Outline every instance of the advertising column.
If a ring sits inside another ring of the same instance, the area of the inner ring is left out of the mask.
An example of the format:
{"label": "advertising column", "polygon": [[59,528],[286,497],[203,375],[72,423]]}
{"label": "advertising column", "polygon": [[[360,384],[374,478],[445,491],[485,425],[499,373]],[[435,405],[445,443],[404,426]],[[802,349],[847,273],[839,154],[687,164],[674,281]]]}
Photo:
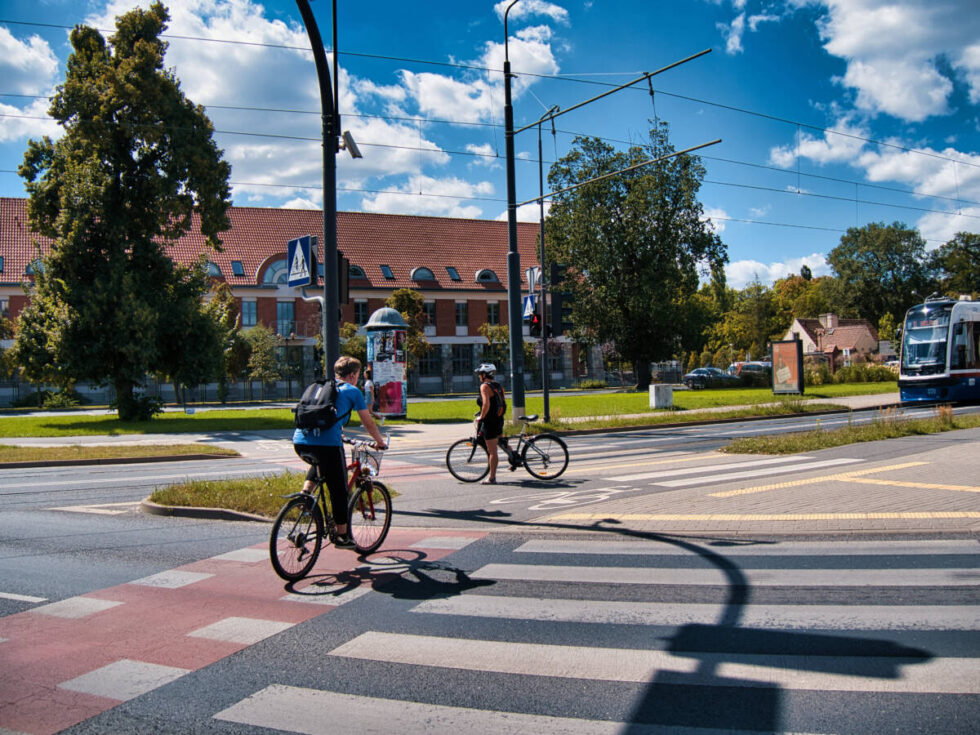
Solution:
{"label": "advertising column", "polygon": [[372,314],[366,326],[367,356],[368,363],[372,368],[375,391],[379,405],[378,413],[386,417],[404,417],[407,413],[407,324],[396,310],[385,307]]}

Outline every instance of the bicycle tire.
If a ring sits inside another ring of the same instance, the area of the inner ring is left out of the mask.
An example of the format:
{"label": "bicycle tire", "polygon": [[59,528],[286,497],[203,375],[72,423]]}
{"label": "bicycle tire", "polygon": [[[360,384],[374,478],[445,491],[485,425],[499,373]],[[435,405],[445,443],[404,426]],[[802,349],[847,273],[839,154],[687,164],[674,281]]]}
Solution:
{"label": "bicycle tire", "polygon": [[270,555],[272,566],[278,576],[287,581],[296,581],[306,576],[315,564],[321,550],[324,533],[324,522],[321,510],[317,505],[314,496],[306,498],[297,497],[288,501],[279,512],[273,524],[270,536]]}
{"label": "bicycle tire", "polygon": [[359,553],[366,554],[376,551],[384,541],[391,525],[392,504],[390,491],[383,483],[372,479],[361,480],[349,503],[349,532]]}
{"label": "bicycle tire", "polygon": [[486,446],[472,438],[460,439],[450,446],[446,455],[446,465],[451,474],[460,481],[469,483],[476,482],[484,478],[489,472],[489,457]]}
{"label": "bicycle tire", "polygon": [[540,434],[528,440],[522,451],[521,459],[526,470],[537,479],[548,480],[557,478],[564,472],[568,465],[569,457],[567,446],[561,438],[553,434]]}

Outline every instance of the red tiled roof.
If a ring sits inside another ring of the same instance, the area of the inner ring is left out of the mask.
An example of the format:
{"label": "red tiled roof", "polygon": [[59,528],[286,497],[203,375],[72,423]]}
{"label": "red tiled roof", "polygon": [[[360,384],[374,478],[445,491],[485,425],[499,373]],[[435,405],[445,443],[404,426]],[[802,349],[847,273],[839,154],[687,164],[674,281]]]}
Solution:
{"label": "red tiled roof", "polygon": [[[504,290],[507,282],[507,222],[497,221],[349,212],[338,212],[338,247],[352,263],[364,269],[367,279],[352,279],[351,288],[399,288]],[[229,211],[231,229],[221,235],[223,252],[209,254],[207,258],[219,267],[226,281],[233,286],[256,284],[262,265],[285,255],[287,241],[305,235],[322,235],[322,213],[318,210],[296,210],[246,207],[232,207]],[[27,227],[26,198],[0,198],[0,254],[5,260],[0,282],[19,282],[29,262],[35,258],[34,239],[46,253],[51,243],[31,233]],[[531,223],[518,223],[518,245],[522,270],[538,263],[537,240],[538,225]],[[207,249],[195,220],[193,230],[169,250],[177,262],[189,264]],[[420,265],[429,268],[435,276],[435,281],[412,282],[410,272]],[[490,269],[498,276],[499,284],[477,283],[475,276],[481,269]],[[395,277],[388,280],[381,274],[380,265],[389,265]],[[242,262],[244,276],[233,275],[232,261]],[[454,267],[462,280],[452,281],[446,267]]]}
{"label": "red tiled roof", "polygon": [[[810,338],[815,344],[822,345],[823,351],[829,351],[836,347],[840,349],[854,349],[864,336],[870,335],[876,343],[878,338],[877,332],[869,320],[861,319],[839,319],[836,327],[828,329],[823,326],[819,319],[809,318],[795,320],[807,333]],[[822,330],[822,336],[818,335]]]}

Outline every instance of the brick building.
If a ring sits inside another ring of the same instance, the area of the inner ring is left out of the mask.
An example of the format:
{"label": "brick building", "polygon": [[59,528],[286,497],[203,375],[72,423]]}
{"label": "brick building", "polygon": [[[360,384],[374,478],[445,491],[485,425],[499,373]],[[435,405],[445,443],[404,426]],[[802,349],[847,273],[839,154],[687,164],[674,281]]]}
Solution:
{"label": "brick building", "polygon": [[[472,389],[472,369],[481,358],[486,341],[477,331],[483,323],[509,325],[507,294],[507,222],[351,212],[338,212],[338,247],[350,261],[350,302],[342,307],[342,321],[363,325],[395,289],[410,288],[423,294],[428,322],[425,333],[434,348],[410,378],[410,389],[421,393]],[[210,275],[229,284],[240,306],[243,328],[262,323],[280,335],[290,360],[303,363],[305,375],[313,370],[313,346],[321,324],[319,303],[304,300],[298,290],[287,286],[286,242],[302,235],[322,235],[321,211],[234,207],[229,210],[231,229],[222,234],[222,252],[208,253]],[[25,198],[0,198],[0,307],[14,322],[28,301],[22,283],[31,281],[37,255],[35,244],[45,253],[51,243],[29,231]],[[538,263],[537,224],[518,223],[518,244],[522,271]],[[190,264],[207,250],[202,236],[194,229],[170,250],[178,263]],[[552,375],[559,384],[571,382],[571,349],[563,355],[552,360]]]}

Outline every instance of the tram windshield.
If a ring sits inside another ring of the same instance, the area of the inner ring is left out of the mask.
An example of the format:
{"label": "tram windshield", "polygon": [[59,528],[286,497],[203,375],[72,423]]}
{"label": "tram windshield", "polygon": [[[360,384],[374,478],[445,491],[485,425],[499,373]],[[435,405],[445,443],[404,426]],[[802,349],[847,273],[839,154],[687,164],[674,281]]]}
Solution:
{"label": "tram windshield", "polygon": [[945,366],[951,306],[947,303],[939,305],[925,305],[914,308],[907,313],[903,337],[902,354],[902,369],[908,368],[915,372],[929,366]]}

